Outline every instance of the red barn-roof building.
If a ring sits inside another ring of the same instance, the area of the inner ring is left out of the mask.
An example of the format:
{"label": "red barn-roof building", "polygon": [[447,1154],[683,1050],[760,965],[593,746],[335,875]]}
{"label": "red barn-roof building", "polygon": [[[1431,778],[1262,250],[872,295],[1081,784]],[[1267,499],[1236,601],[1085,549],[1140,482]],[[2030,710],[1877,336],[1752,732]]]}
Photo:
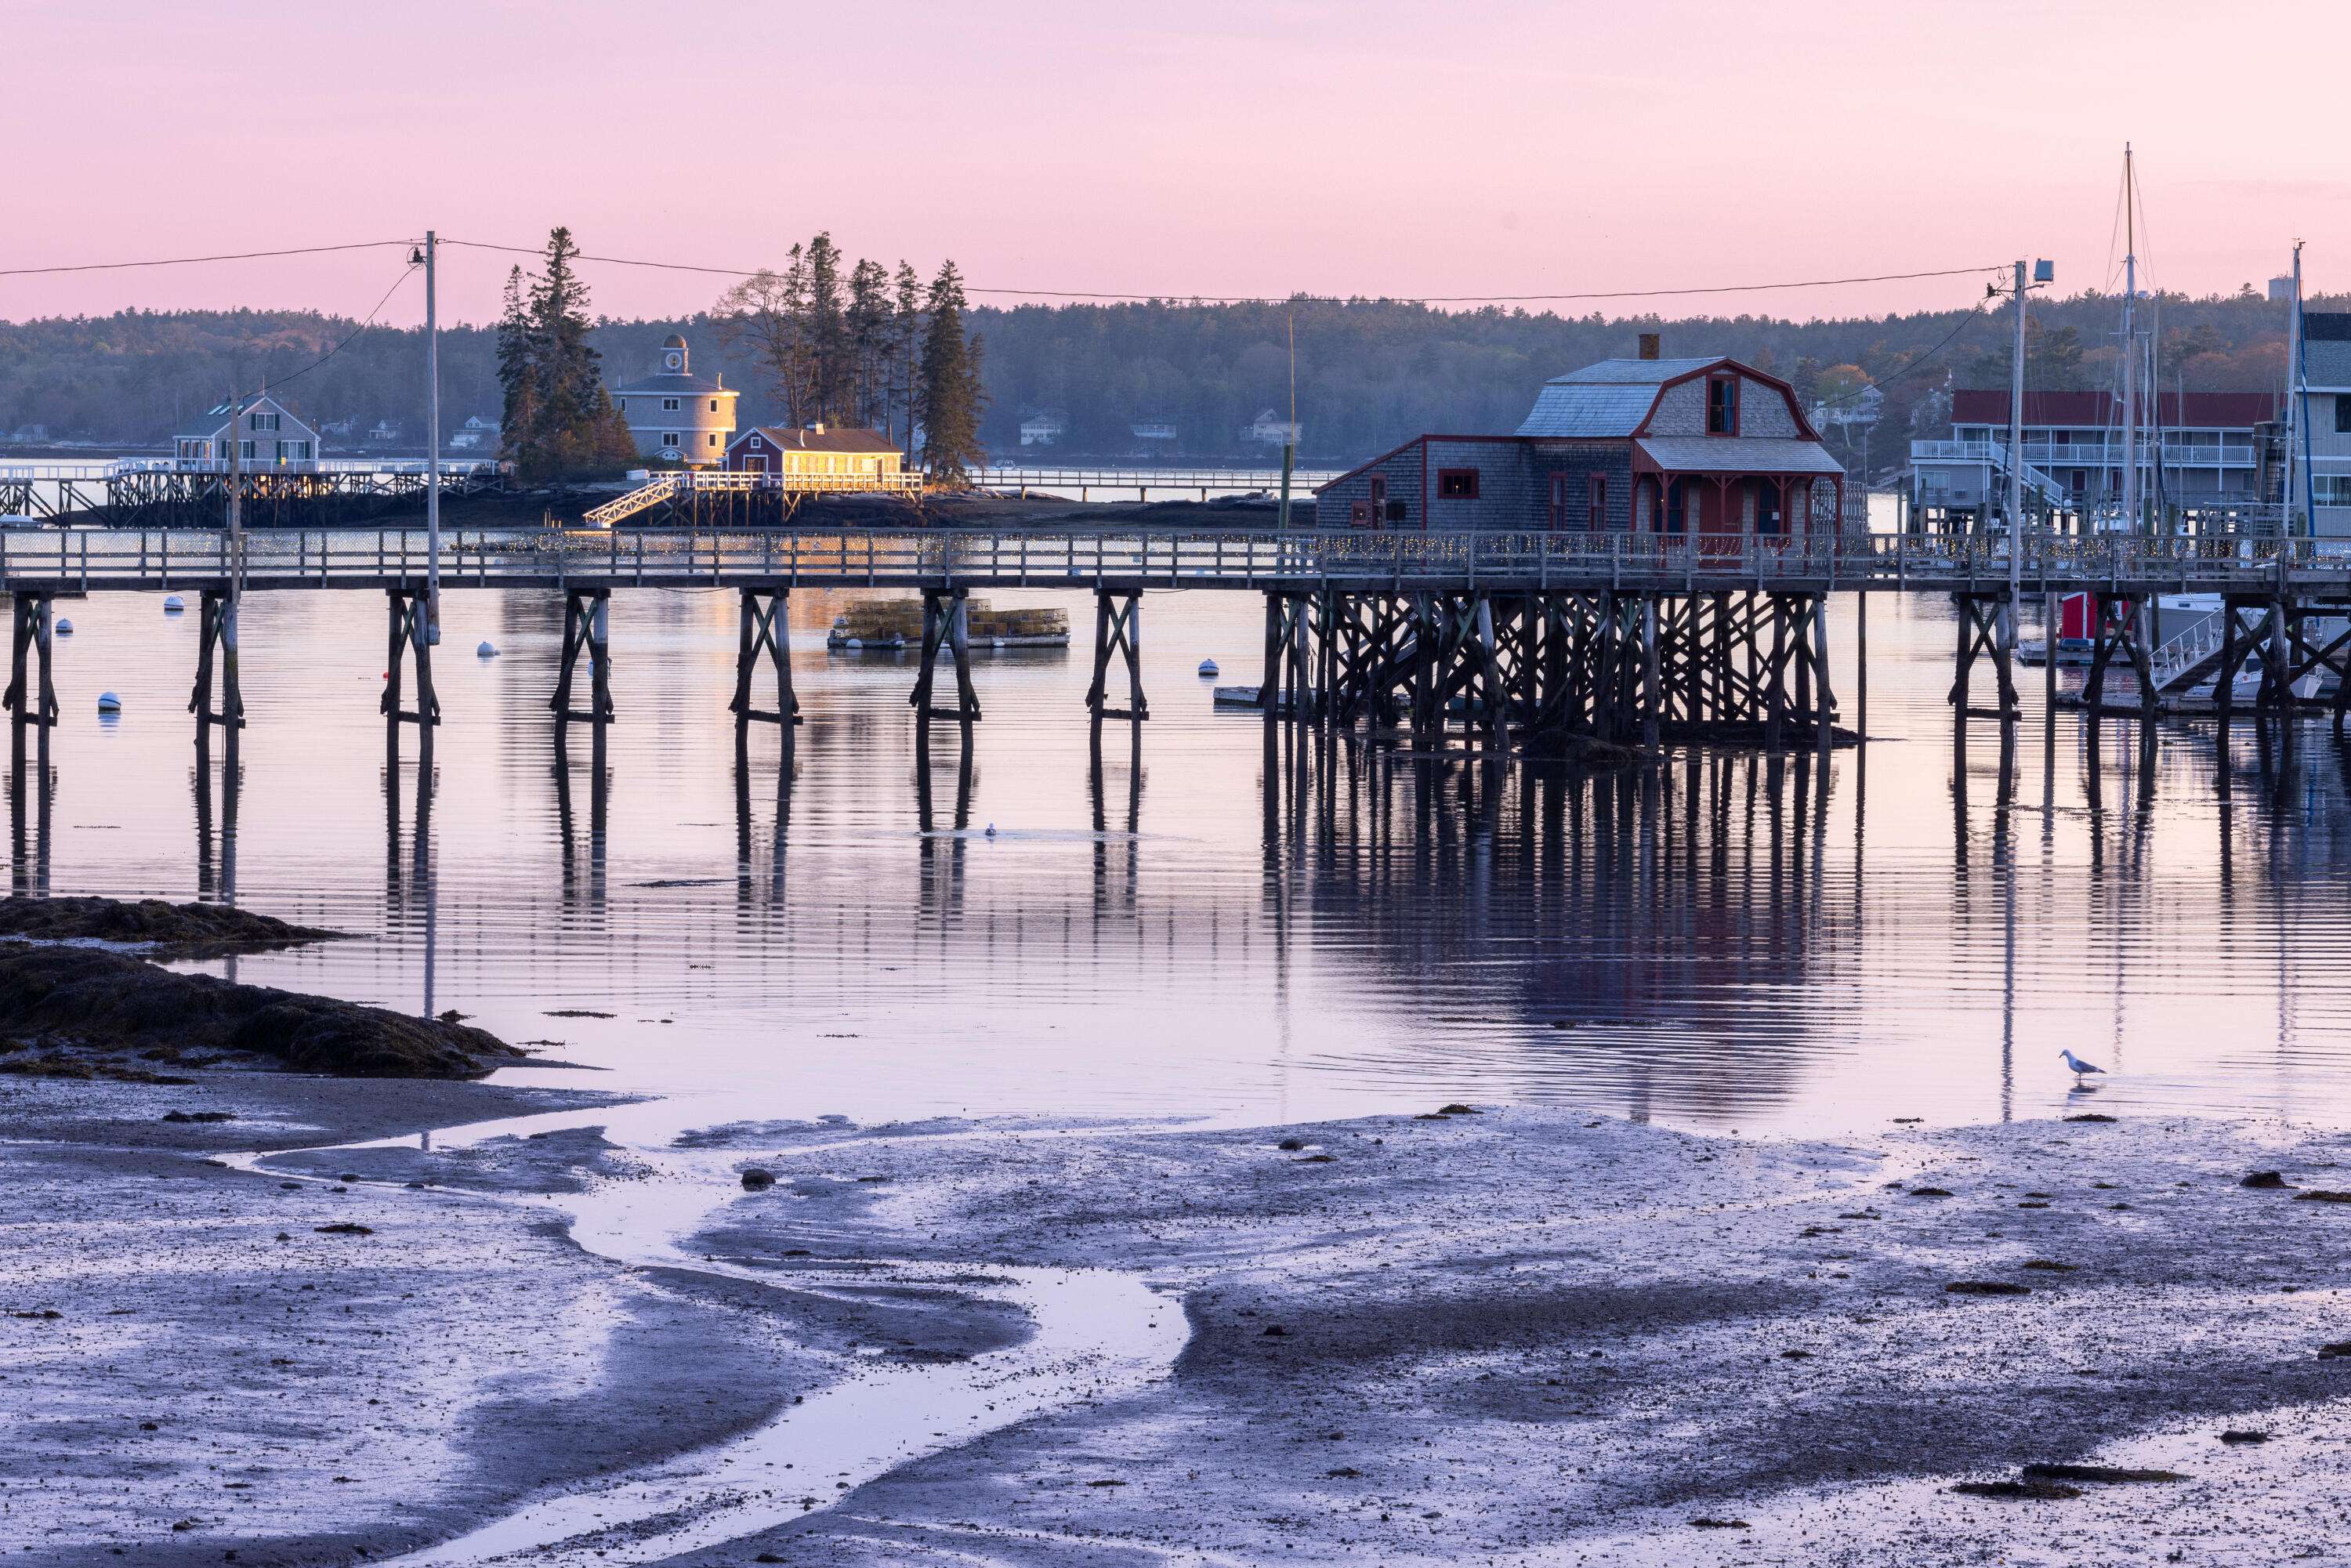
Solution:
{"label": "red barn-roof building", "polygon": [[1800,537],[1815,528],[1834,529],[1844,512],[1844,473],[1821,444],[1788,383],[1726,357],[1660,359],[1654,338],[1644,338],[1642,358],[1603,361],[1547,381],[1518,432],[1509,435],[1425,434],[1318,487],[1316,524],[1323,528],[1635,532],[1719,538]]}

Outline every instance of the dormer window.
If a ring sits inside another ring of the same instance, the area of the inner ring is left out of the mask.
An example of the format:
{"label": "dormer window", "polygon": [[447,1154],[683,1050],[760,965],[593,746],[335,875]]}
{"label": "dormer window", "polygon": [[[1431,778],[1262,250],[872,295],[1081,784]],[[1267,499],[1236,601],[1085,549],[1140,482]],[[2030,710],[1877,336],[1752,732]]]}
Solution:
{"label": "dormer window", "polygon": [[1738,377],[1726,374],[1708,377],[1707,405],[1707,433],[1710,435],[1734,436],[1738,434],[1739,417],[1738,396]]}

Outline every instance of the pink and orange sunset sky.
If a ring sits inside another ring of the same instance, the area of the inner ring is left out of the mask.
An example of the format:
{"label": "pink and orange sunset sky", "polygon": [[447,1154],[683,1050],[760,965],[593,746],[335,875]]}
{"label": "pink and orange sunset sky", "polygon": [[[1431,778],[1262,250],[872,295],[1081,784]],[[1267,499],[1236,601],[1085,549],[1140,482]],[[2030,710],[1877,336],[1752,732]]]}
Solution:
{"label": "pink and orange sunset sky", "polygon": [[[2194,294],[2262,282],[2303,238],[2313,288],[2351,285],[2351,150],[2330,65],[2351,55],[2351,7],[2301,0],[2253,13],[2220,4],[1701,4],[1073,3],[864,5],[529,3],[278,5],[239,0],[5,0],[0,29],[15,66],[0,107],[8,160],[0,269],[442,235],[530,246],[564,222],[590,252],[743,267],[777,263],[791,241],[827,228],[847,252],[930,267],[951,255],[977,288],[1203,294],[1483,296],[1673,287],[1972,267],[2026,255],[2054,258],[2062,293],[2114,286],[2116,201],[2123,142],[2138,148],[2151,281]],[[172,307],[298,306],[363,314],[401,268],[390,250],[183,267],[0,277],[0,319]],[[1965,277],[1678,301],[1659,308],[1825,316],[1965,303],[1981,286]],[[620,315],[685,313],[708,305],[726,279],[599,266],[589,272],[598,308]],[[507,257],[454,250],[443,268],[446,317],[492,315]],[[409,286],[385,318],[419,319],[423,295]]]}

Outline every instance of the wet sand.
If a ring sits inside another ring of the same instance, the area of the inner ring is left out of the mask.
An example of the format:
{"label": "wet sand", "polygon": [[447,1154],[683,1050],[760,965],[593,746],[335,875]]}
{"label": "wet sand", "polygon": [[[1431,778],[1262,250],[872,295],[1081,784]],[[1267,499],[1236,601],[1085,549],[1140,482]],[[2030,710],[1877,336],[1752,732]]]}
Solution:
{"label": "wet sand", "polygon": [[[2351,1207],[2300,1196],[2351,1185],[2351,1139],[2279,1125],[2158,1119],[1918,1130],[1843,1143],[1706,1137],[1566,1112],[1518,1110],[1248,1130],[810,1123],[719,1127],[630,1147],[632,1109],[477,1084],[354,1084],[227,1074],[190,1088],[48,1082],[0,1085],[0,1174],[11,1196],[0,1280],[0,1532],[23,1563],[371,1563],[507,1520],[496,1562],[669,1563],[1470,1562],[1630,1563],[2235,1563],[2327,1560],[2351,1531],[2351,1359],[2318,1354],[2351,1337]],[[903,1461],[829,1470],[812,1411],[890,1431],[991,1366],[1007,1372],[967,1427],[915,1434]],[[2079,1499],[2014,1502],[1949,1491],[2049,1460],[2166,1468],[2184,1481],[2085,1486]],[[1112,1364],[1092,1350],[1020,1360],[1079,1313],[1152,1315],[1164,1362]],[[204,1160],[565,1109],[512,1135],[287,1157],[250,1174]],[[630,1203],[695,1219],[663,1267],[613,1260]],[[726,1453],[774,1470],[757,1486],[703,1484]],[[231,1124],[159,1124],[172,1108],[235,1110]],[[1136,1286],[1096,1304],[1065,1292],[1086,1279]],[[2290,1190],[2240,1186],[2251,1169],[2281,1169]]]}

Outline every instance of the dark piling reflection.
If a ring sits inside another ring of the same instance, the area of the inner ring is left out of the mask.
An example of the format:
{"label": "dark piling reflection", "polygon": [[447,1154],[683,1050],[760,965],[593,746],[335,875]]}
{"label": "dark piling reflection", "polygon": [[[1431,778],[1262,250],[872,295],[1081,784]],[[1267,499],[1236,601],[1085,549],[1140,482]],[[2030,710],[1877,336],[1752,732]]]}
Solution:
{"label": "dark piling reflection", "polygon": [[567,725],[554,726],[551,772],[556,792],[558,845],[560,857],[562,902],[567,912],[600,920],[606,912],[608,897],[609,814],[611,781],[605,725],[591,725],[586,760],[588,808],[584,842],[574,802],[575,779]]}
{"label": "dark piling reflection", "polygon": [[[47,896],[49,893],[56,778],[50,760],[48,727],[12,724],[12,748],[9,787],[10,799],[12,890],[17,896]],[[27,730],[36,737],[28,744]]]}

